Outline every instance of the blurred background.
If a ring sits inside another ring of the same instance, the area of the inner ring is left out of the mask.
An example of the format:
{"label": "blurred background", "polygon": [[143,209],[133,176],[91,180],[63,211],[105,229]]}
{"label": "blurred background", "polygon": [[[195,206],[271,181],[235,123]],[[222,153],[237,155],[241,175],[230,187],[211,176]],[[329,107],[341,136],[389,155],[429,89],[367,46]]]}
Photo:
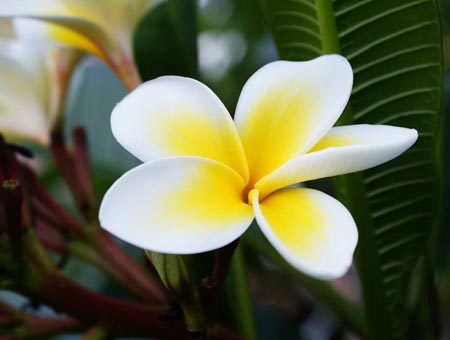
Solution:
{"label": "blurred background", "polygon": [[[152,30],[138,31],[136,39],[146,40],[153,46],[147,51],[135,51],[142,72],[147,79],[162,75],[171,74],[190,76],[197,78],[212,88],[225,104],[232,115],[242,87],[251,74],[265,64],[278,58],[275,46],[265,28],[259,2],[255,0],[198,0],[197,12],[187,13],[185,20],[197,20],[198,39],[189,39],[185,33],[171,26],[169,9],[162,6],[149,14],[141,25],[152,25]],[[115,141],[110,131],[109,116],[113,107],[127,92],[109,69],[94,57],[86,57],[74,77],[67,106],[67,133],[76,125],[87,126],[90,143],[91,158],[94,168],[97,197],[102,197],[107,188],[123,173],[139,163]],[[251,294],[258,331],[258,339],[304,339],[309,340],[336,339],[358,339],[350,334],[343,336],[333,313],[319,302],[315,301],[301,285],[270,270],[260,270],[258,261],[250,261],[250,280]],[[79,282],[95,290],[118,296],[126,294],[95,269],[70,259],[65,270]],[[46,157],[44,149],[38,151],[43,156],[36,161],[40,167],[46,183],[52,190],[70,209],[73,205],[69,192]],[[450,0],[442,0],[446,70],[445,99],[447,118],[450,111]],[[442,273],[450,278],[450,212],[448,208],[444,210],[441,265]],[[359,298],[358,284],[351,273],[334,285],[356,302]],[[7,295],[8,299],[25,308],[31,308],[25,301],[14,295]],[[450,142],[447,136],[446,147],[446,174],[450,173],[448,154]],[[329,182],[313,183],[326,191],[330,191]],[[446,175],[446,202],[449,202],[450,182]],[[141,251],[125,244],[129,251],[139,257]],[[80,339],[78,334],[57,339]],[[450,297],[450,286],[443,288]],[[51,313],[47,309],[40,307],[43,313]],[[450,315],[443,315],[447,319],[450,326]],[[446,336],[450,340],[450,328]],[[186,62],[186,60],[197,60],[197,62]]]}

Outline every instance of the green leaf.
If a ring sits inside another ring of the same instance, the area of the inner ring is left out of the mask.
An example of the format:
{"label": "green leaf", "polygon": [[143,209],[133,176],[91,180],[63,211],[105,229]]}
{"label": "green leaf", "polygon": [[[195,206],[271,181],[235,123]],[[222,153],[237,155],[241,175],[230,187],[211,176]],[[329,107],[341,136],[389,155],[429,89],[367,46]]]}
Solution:
{"label": "green leaf", "polygon": [[351,211],[358,225],[360,238],[356,256],[366,307],[370,339],[405,339],[408,325],[407,308],[407,294],[412,270],[436,232],[441,201],[441,165],[442,159],[440,130],[443,126],[441,111],[443,73],[441,31],[437,1],[433,0],[314,0],[262,0],[269,28],[274,38],[282,59],[295,60],[308,60],[321,54],[339,53],[348,58],[354,69],[354,87],[350,102],[339,123],[344,124],[385,124],[416,128],[419,132],[419,140],[407,153],[393,161],[365,172],[340,177],[336,179],[337,194]]}
{"label": "green leaf", "polygon": [[241,246],[238,246],[234,253],[226,283],[226,293],[233,319],[233,322],[240,334],[244,335],[246,339],[251,340],[257,339],[257,335],[249,290],[245,259]]}
{"label": "green leaf", "polygon": [[178,75],[195,77],[197,72],[196,13],[196,1],[192,0],[167,0],[157,7],[150,11],[140,24],[135,37],[135,49],[136,61],[143,80],[147,80],[164,75]]}

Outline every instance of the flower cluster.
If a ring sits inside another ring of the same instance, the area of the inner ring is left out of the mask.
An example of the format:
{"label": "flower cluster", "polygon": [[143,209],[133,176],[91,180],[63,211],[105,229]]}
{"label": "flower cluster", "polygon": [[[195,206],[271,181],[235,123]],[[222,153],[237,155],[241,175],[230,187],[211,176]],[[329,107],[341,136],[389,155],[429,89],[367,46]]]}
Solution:
{"label": "flower cluster", "polygon": [[0,123],[1,133],[10,141],[22,141],[31,140],[44,145],[49,145],[49,133],[58,121],[62,112],[66,89],[74,68],[82,56],[81,52],[70,48],[62,47],[51,49],[36,49],[35,45],[29,43],[26,39],[26,20],[17,19],[13,22],[6,20],[0,21],[0,66],[2,73],[0,80],[0,88],[1,92],[0,101]]}

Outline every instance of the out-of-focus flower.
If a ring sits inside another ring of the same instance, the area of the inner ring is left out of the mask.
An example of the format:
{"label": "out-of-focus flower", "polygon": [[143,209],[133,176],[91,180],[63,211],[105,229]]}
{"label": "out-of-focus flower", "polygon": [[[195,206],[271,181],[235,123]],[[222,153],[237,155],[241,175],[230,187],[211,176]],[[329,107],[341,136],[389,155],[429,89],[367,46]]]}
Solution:
{"label": "out-of-focus flower", "polygon": [[28,0],[0,0],[0,16],[19,17],[43,20],[53,25],[37,25],[34,30],[34,35],[50,38],[54,41],[79,48],[94,54],[104,60],[118,75],[124,82],[127,87],[132,89],[141,83],[133,59],[132,39],[136,28],[141,19],[158,0]]}
{"label": "out-of-focus flower", "polygon": [[[59,116],[62,112],[66,90],[73,70],[82,56],[82,52],[69,48],[45,49],[35,45],[23,42],[18,35],[12,23],[7,20],[0,20],[0,133],[10,141],[22,141],[31,140],[44,145],[48,145],[51,130],[59,121]],[[22,23],[16,22],[18,28]]]}
{"label": "out-of-focus flower", "polygon": [[222,32],[207,31],[200,34],[198,39],[199,53],[199,66],[203,76],[213,81],[222,78],[234,66],[242,61],[246,54],[247,48],[247,44],[242,34],[236,31]]}
{"label": "out-of-focus flower", "polygon": [[212,250],[232,242],[246,230],[255,216],[263,233],[284,258],[296,268],[316,277],[330,279],[343,275],[351,263],[357,240],[357,230],[352,217],[345,207],[335,199],[317,190],[288,186],[305,181],[367,169],[397,157],[417,140],[417,130],[381,125],[361,125],[332,127],[346,106],[352,87],[352,70],[345,58],[331,54],[308,62],[274,62],[257,71],[247,82],[239,99],[234,124],[225,107],[210,89],[195,80],[181,77],[162,77],[140,86],[117,105],[112,114],[112,127],[115,137],[127,150],[146,163],[126,173],[110,188],[101,205],[100,218],[102,226],[120,238],[137,246],[159,252],[186,254]]}

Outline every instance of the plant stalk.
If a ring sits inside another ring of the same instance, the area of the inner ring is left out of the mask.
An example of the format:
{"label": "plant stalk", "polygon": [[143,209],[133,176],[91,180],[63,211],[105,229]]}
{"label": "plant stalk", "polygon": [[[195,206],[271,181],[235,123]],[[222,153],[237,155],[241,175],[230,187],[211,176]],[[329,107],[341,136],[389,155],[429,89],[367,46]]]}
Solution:
{"label": "plant stalk", "polygon": [[257,335],[253,316],[252,305],[250,297],[247,276],[247,272],[243,253],[241,247],[238,247],[235,251],[228,276],[227,285],[229,284],[233,289],[226,289],[227,297],[230,304],[231,310],[234,318],[234,322],[240,334],[244,335],[246,339],[251,340],[257,339]]}

